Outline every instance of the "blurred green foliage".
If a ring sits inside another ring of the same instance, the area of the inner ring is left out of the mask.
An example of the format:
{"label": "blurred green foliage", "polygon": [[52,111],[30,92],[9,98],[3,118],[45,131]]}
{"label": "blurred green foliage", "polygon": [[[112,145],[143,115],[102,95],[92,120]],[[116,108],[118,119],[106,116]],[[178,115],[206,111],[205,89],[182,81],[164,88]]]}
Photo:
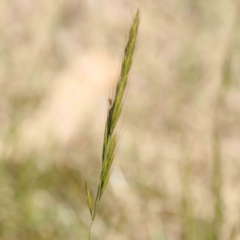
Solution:
{"label": "blurred green foliage", "polygon": [[79,193],[81,190],[81,179],[78,171],[65,166],[58,167],[55,165],[51,165],[44,169],[40,169],[33,158],[20,163],[10,161],[6,162],[2,161],[0,167],[1,171],[0,178],[0,190],[1,194],[0,199],[0,238],[5,240],[42,239],[79,239],[79,236],[84,236],[86,229],[81,214],[85,202]]}

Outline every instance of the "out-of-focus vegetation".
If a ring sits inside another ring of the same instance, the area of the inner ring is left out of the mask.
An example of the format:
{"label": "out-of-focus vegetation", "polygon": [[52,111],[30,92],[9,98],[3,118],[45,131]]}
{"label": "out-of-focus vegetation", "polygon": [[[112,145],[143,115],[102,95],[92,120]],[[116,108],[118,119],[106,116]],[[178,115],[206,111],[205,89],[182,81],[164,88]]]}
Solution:
{"label": "out-of-focus vegetation", "polygon": [[53,165],[41,170],[32,159],[27,159],[21,163],[9,162],[5,163],[1,163],[1,193],[0,202],[1,210],[0,233],[2,239],[78,239],[77,235],[84,237],[84,225],[80,215],[83,210],[84,203],[79,195],[81,179],[78,172],[65,166],[57,167]]}
{"label": "out-of-focus vegetation", "polygon": [[[140,2],[141,24],[136,52],[124,114],[124,124],[120,126],[121,137],[113,172],[108,186],[99,206],[94,239],[149,240],[239,240],[240,178],[239,172],[240,142],[240,87],[239,2],[235,0],[206,1],[200,0],[166,1],[149,0]],[[75,0],[63,1],[0,0],[0,7],[0,207],[0,239],[9,240],[87,239],[90,221],[84,188],[84,176],[88,177],[90,188],[95,192],[101,167],[101,152],[107,109],[107,99],[117,78],[122,51],[133,13],[139,3],[127,0]]]}

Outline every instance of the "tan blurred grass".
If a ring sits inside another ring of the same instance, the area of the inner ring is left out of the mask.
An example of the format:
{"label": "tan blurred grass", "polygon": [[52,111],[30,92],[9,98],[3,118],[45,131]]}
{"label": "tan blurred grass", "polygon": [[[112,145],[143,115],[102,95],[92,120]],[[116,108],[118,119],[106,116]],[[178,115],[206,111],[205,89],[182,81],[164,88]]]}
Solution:
{"label": "tan blurred grass", "polygon": [[[103,198],[95,239],[162,239],[162,228],[169,239],[193,239],[186,227],[197,224],[203,233],[213,219],[214,197],[211,187],[213,176],[213,132],[215,125],[216,102],[222,87],[222,79],[227,76],[227,87],[217,113],[223,180],[223,219],[221,239],[228,239],[233,227],[239,224],[239,158],[240,154],[239,103],[239,41],[238,2],[233,0],[210,1],[190,0],[168,2],[151,0],[141,3],[142,18],[137,51],[128,94],[121,141],[111,185],[108,189],[108,198]],[[82,180],[80,171],[88,171],[88,175],[99,174],[103,129],[107,108],[107,98],[117,78],[122,50],[134,3],[129,1],[110,0],[100,1],[28,1],[1,0],[0,5],[0,90],[0,115],[1,129],[0,147],[2,158],[0,221],[0,239],[77,239],[86,236],[89,217],[84,197],[84,189],[79,190]],[[73,183],[73,171],[63,177],[59,169],[77,169],[77,188]],[[52,217],[48,219],[49,209],[40,205],[42,201],[47,206],[52,202]],[[90,186],[96,186],[93,178]],[[46,184],[40,184],[47,177]],[[187,214],[182,206],[187,206]],[[11,162],[20,162],[16,166]],[[57,168],[51,165],[57,163]],[[37,185],[31,185],[35,180]],[[33,217],[38,215],[38,221]]]}

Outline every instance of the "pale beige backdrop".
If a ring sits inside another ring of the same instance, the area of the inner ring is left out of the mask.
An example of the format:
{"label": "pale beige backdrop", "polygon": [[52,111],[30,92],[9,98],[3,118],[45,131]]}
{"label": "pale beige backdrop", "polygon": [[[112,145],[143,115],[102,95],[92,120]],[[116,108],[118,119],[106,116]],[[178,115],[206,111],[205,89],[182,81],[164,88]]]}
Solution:
{"label": "pale beige backdrop", "polygon": [[[214,178],[214,161],[217,153],[222,161],[223,195],[223,227],[221,231],[222,239],[228,239],[232,228],[238,225],[240,204],[239,200],[240,188],[240,87],[239,2],[235,0],[175,0],[171,1],[159,0],[138,1],[122,0],[34,0],[0,0],[0,152],[3,166],[14,162],[16,171],[23,171],[21,167],[28,169],[26,161],[36,162],[37,167],[32,170],[37,176],[53,165],[74,169],[80,179],[75,190],[70,193],[63,191],[61,197],[56,197],[49,189],[56,188],[56,183],[50,181],[48,187],[34,188],[21,198],[17,197],[11,174],[6,170],[3,176],[0,191],[0,210],[4,211],[2,219],[0,213],[0,238],[8,240],[23,239],[87,239],[90,220],[84,193],[83,174],[87,175],[92,193],[95,193],[100,171],[102,142],[107,109],[107,98],[112,95],[118,75],[129,28],[136,9],[140,6],[141,20],[137,45],[125,101],[123,115],[118,129],[120,138],[116,160],[109,186],[103,197],[95,226],[94,239],[129,240],[161,239],[164,234],[171,240],[182,239],[184,219],[183,206],[184,196],[191,204],[193,217],[206,226],[212,220],[214,201],[212,190],[212,182]],[[34,222],[31,216],[40,216],[43,211],[49,212],[48,206],[55,207],[57,229],[50,227],[53,222]],[[13,215],[27,226],[22,227],[13,221],[9,209],[17,207]],[[32,181],[28,174],[23,174],[24,184]],[[20,211],[23,203],[27,212],[32,211],[28,220],[25,212]],[[27,233],[36,229],[39,235]],[[18,185],[18,179],[13,173],[13,179]],[[64,185],[64,179],[59,177],[59,182]],[[75,199],[73,204],[67,197]],[[64,235],[59,228],[66,229]]]}

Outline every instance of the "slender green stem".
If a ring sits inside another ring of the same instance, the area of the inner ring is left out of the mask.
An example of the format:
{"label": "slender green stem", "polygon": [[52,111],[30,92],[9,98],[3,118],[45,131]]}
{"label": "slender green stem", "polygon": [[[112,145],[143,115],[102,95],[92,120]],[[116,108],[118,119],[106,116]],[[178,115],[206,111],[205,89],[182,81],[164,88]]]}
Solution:
{"label": "slender green stem", "polygon": [[89,236],[89,240],[93,239],[92,238],[94,226],[94,221],[91,221],[91,226]]}

